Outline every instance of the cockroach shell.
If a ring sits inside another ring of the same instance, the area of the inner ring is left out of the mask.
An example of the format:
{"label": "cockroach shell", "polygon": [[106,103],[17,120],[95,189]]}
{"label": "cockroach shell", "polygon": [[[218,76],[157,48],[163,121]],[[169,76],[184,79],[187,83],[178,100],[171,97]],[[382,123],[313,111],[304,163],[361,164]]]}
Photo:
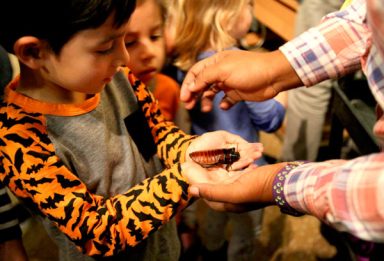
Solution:
{"label": "cockroach shell", "polygon": [[217,164],[219,164],[220,151],[218,150],[208,150],[206,151],[198,151],[190,153],[190,157],[197,163],[204,166],[213,166]]}
{"label": "cockroach shell", "polygon": [[211,167],[216,166],[221,164],[225,165],[229,165],[238,160],[239,158],[239,153],[235,151],[235,148],[230,148],[228,149],[222,149],[210,150],[196,151],[189,154],[192,160],[204,167]]}

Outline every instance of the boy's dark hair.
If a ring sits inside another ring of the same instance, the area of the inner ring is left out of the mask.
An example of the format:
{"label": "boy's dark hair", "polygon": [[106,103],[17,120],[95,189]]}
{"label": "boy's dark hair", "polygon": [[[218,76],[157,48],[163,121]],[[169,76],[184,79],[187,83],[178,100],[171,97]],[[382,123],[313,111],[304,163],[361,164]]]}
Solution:
{"label": "boy's dark hair", "polygon": [[17,39],[24,36],[33,36],[46,41],[55,53],[59,54],[62,47],[68,41],[78,32],[82,30],[100,27],[113,12],[114,16],[114,24],[117,28],[127,21],[135,8],[136,0],[0,0],[0,43],[8,52],[13,53],[13,46]]}

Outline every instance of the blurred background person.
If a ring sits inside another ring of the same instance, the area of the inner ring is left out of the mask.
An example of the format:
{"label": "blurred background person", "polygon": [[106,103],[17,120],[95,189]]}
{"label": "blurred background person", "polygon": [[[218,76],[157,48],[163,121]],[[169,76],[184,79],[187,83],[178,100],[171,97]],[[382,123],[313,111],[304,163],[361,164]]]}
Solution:
{"label": "blurred background person", "polygon": [[[281,158],[282,161],[290,161],[298,159],[316,161],[320,147],[324,128],[323,128],[329,106],[331,95],[332,80],[327,80],[309,88],[297,88],[287,93],[287,99],[286,122],[284,126],[285,135],[284,136]],[[339,10],[344,1],[342,0],[302,0],[297,11],[295,33],[297,35],[320,23],[322,17],[329,13]]]}

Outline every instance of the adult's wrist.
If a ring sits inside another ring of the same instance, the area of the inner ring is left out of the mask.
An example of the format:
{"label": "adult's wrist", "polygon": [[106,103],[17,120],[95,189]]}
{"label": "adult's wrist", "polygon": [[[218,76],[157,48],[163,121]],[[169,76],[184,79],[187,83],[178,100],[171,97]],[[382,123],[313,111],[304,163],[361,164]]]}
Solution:
{"label": "adult's wrist", "polygon": [[284,186],[288,175],[292,170],[301,165],[307,163],[307,161],[294,161],[292,162],[288,162],[276,175],[273,182],[272,188],[272,192],[274,203],[279,207],[281,212],[285,214],[288,214],[294,216],[301,216],[305,213],[302,213],[296,210],[289,205],[286,199],[285,194]]}
{"label": "adult's wrist", "polygon": [[304,85],[301,80],[292,66],[289,60],[281,50],[277,50],[270,53],[274,56],[270,60],[274,64],[269,67],[274,69],[271,72],[271,79],[273,79],[273,85],[278,93]]}

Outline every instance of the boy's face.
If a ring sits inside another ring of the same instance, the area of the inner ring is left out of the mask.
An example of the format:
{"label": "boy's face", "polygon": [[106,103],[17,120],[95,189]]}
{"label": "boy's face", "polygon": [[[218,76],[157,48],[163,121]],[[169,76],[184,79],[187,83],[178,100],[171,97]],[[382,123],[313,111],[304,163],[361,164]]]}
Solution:
{"label": "boy's face", "polygon": [[59,55],[55,55],[51,50],[46,59],[43,70],[42,70],[48,85],[59,86],[64,89],[72,91],[90,94],[98,93],[104,88],[107,83],[111,81],[113,76],[121,66],[127,65],[129,61],[129,55],[126,49],[124,40],[127,28],[127,23],[117,29],[113,27],[113,16],[110,16],[102,26],[96,29],[88,29],[75,34],[63,47]]}
{"label": "boy's face", "polygon": [[165,46],[163,34],[163,19],[161,15],[161,11],[159,6],[155,0],[149,0],[136,7],[136,8],[130,19],[128,26],[128,32],[125,39],[126,43],[126,47],[129,52],[131,58],[128,66],[137,77],[146,84],[154,77],[157,72],[159,72],[164,64],[165,56]]}

